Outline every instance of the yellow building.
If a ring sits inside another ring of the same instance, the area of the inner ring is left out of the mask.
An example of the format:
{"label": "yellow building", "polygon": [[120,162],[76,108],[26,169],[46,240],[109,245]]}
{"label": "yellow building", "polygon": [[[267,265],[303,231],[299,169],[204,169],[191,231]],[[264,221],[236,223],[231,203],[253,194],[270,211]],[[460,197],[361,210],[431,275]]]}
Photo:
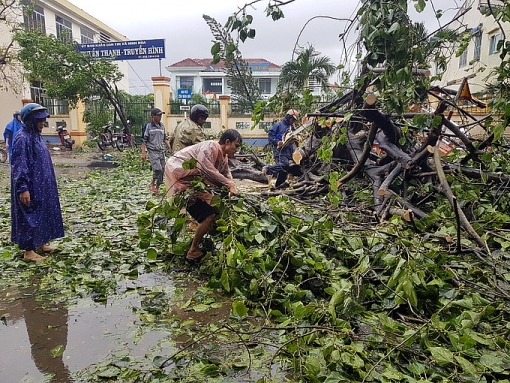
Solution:
{"label": "yellow building", "polygon": [[[6,13],[7,21],[0,24],[0,47],[7,47],[12,42],[12,29],[14,25],[19,24],[32,29],[37,29],[49,34],[62,37],[72,35],[73,40],[81,44],[104,42],[114,42],[128,40],[126,36],[119,33],[66,0],[36,0],[30,7],[32,12],[25,15],[21,6],[11,7]],[[49,142],[56,141],[56,133],[54,128],[58,122],[65,121],[69,130],[78,145],[86,139],[85,125],[82,121],[83,106],[73,110],[69,109],[66,101],[51,99],[45,96],[44,84],[38,83],[28,83],[23,76],[21,68],[14,66],[8,66],[10,82],[4,83],[0,93],[0,134],[2,134],[7,123],[12,120],[13,111],[20,110],[25,103],[34,101],[47,107],[51,116],[48,120],[48,127],[42,131]],[[128,63],[121,61],[114,61],[125,77],[116,85],[120,90],[129,91]]]}

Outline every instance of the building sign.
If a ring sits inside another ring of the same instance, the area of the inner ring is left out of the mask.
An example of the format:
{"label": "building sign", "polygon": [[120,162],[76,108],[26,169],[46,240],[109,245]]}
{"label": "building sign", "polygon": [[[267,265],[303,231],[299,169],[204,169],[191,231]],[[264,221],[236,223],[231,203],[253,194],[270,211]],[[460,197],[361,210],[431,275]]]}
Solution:
{"label": "building sign", "polygon": [[262,62],[258,63],[248,63],[248,67],[254,72],[257,71],[268,71],[269,69],[269,62]]}
{"label": "building sign", "polygon": [[192,89],[188,88],[179,88],[181,89],[177,89],[178,100],[191,100],[192,93]]}
{"label": "building sign", "polygon": [[82,44],[78,44],[76,49],[81,52],[86,53],[92,57],[97,58],[103,58],[117,60],[159,59],[165,58],[165,39],[154,39],[152,40],[140,40],[116,42]]}

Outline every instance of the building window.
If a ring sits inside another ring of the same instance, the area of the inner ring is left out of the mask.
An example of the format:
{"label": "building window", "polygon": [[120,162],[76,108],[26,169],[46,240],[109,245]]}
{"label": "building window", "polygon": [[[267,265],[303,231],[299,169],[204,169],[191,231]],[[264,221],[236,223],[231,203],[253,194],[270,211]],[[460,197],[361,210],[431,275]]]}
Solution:
{"label": "building window", "polygon": [[48,98],[46,95],[46,91],[43,86],[41,82],[32,82],[30,86],[31,99],[35,102],[47,108],[49,114],[53,116],[56,115],[68,115],[69,113],[68,102],[64,100],[61,100],[53,98]]}
{"label": "building window", "polygon": [[109,35],[101,31],[100,32],[100,42],[105,42],[103,43],[110,42],[111,40],[111,39]]}
{"label": "building window", "polygon": [[498,33],[491,36],[490,35],[489,53],[490,55],[495,54],[498,52],[498,44],[501,39],[501,34]]}
{"label": "building window", "polygon": [[185,76],[181,76],[183,77],[179,77],[179,88],[184,89],[192,89],[194,85],[194,79],[193,77]]}
{"label": "building window", "polygon": [[203,81],[203,93],[206,94],[213,93],[222,94],[223,92],[222,79],[220,78],[205,78]]}
{"label": "building window", "polygon": [[474,37],[474,54],[473,59],[476,60],[480,60],[481,54],[482,35],[481,31],[480,31],[476,33]]}
{"label": "building window", "polygon": [[40,6],[34,5],[32,6],[25,6],[24,11],[24,24],[26,29],[30,31],[38,31],[46,34],[45,27],[45,20],[44,9]]}
{"label": "building window", "polygon": [[55,19],[56,23],[56,28],[57,36],[61,41],[66,42],[71,42],[72,40],[72,24],[70,21],[63,18],[57,15]]}
{"label": "building window", "polygon": [[262,94],[271,94],[271,79],[269,78],[260,78],[259,81],[259,87],[261,91]]}
{"label": "building window", "polygon": [[237,130],[246,129],[250,129],[250,122],[236,122],[236,128]]}
{"label": "building window", "polygon": [[435,73],[436,75],[440,75],[444,73],[444,68],[442,64],[440,62],[436,61],[435,64]]}
{"label": "building window", "polygon": [[461,68],[467,65],[467,49],[463,51],[459,57],[459,68]]}
{"label": "building window", "polygon": [[94,32],[86,28],[81,27],[81,44],[90,44],[94,43]]}

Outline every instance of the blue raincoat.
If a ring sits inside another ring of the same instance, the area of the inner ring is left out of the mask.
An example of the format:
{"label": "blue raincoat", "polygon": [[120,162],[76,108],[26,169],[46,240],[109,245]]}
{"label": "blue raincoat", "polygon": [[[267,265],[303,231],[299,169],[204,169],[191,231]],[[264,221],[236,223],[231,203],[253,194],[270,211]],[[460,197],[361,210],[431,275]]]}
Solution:
{"label": "blue raincoat", "polygon": [[23,126],[22,122],[18,120],[17,116],[15,116],[12,121],[7,124],[4,131],[3,136],[5,142],[9,137],[9,146],[8,150],[9,156],[9,162],[11,162],[12,154],[12,150],[14,139],[17,133],[22,127]]}
{"label": "blue raincoat", "polygon": [[[23,250],[33,250],[53,239],[63,237],[64,233],[63,223],[55,174],[50,154],[42,137],[38,131],[30,129],[24,125],[22,129],[17,133],[13,141],[13,152],[11,164],[11,240]],[[31,201],[28,206],[20,202],[19,194],[28,190],[30,194]]]}

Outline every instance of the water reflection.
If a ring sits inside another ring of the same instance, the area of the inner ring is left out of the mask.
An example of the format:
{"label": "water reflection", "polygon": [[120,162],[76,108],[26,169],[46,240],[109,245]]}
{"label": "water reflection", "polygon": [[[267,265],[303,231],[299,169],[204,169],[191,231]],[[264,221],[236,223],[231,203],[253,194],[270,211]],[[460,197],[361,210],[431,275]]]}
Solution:
{"label": "water reflection", "polygon": [[25,289],[0,286],[0,338],[2,342],[0,349],[0,383],[21,383],[36,382],[61,383],[87,381],[75,377],[85,370],[93,366],[102,364],[113,355],[116,360],[120,355],[128,356],[134,366],[146,369],[152,366],[152,359],[158,355],[166,355],[176,352],[173,343],[169,342],[170,334],[169,329],[143,326],[138,313],[143,312],[142,301],[154,291],[164,291],[170,295],[173,290],[173,281],[165,274],[152,273],[142,275],[136,280],[128,280],[119,283],[118,295],[109,297],[107,302],[98,303],[89,298],[80,299],[72,306],[66,307],[47,296],[42,297],[38,294],[39,284],[37,280],[32,280],[29,288]]}
{"label": "water reflection", "polygon": [[64,307],[55,302],[45,301],[45,307],[41,307],[41,302],[36,299],[36,292],[37,286],[32,286],[24,291],[24,298],[22,299],[23,313],[29,341],[30,341],[32,359],[39,371],[43,374],[50,374],[53,378],[50,382],[61,383],[65,383],[72,382],[69,371],[62,359],[67,344],[68,326],[68,310]]}
{"label": "water reflection", "polygon": [[34,280],[29,288],[23,289],[11,289],[4,294],[12,303],[1,301],[0,310],[3,324],[0,331],[3,345],[0,349],[0,382],[40,381],[44,376],[44,380],[59,383],[65,383],[72,382],[69,371],[62,358],[67,343],[68,325],[68,312],[66,308],[54,301],[37,299],[38,281]]}

